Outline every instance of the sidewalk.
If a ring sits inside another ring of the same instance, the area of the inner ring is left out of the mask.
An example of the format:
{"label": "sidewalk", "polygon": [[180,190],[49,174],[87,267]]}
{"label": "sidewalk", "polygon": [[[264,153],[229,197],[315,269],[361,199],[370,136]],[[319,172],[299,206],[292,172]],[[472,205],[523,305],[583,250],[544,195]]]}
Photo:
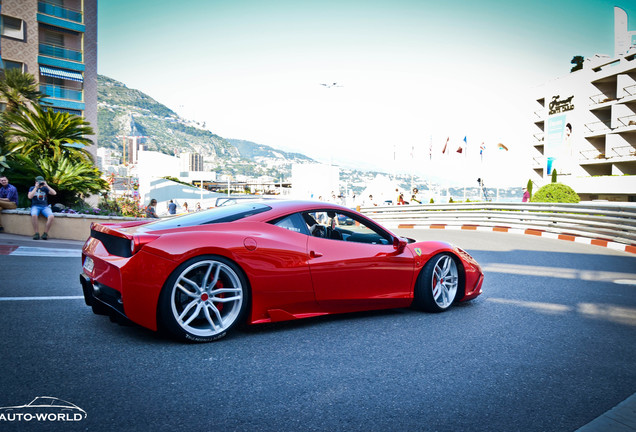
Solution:
{"label": "sidewalk", "polygon": [[632,432],[636,431],[636,392],[620,404],[586,425],[578,429],[577,432]]}
{"label": "sidewalk", "polygon": [[33,240],[32,237],[28,236],[4,233],[0,233],[0,245],[11,246],[24,246],[46,248],[78,249],[81,250],[84,243],[84,241],[62,239],[50,238],[47,240]]}

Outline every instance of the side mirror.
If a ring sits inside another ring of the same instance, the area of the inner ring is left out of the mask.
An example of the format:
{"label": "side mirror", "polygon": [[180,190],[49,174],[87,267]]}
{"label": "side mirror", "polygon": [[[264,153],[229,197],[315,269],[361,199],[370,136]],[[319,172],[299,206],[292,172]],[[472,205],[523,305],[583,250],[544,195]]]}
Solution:
{"label": "side mirror", "polygon": [[393,240],[393,246],[395,250],[401,253],[405,248],[407,243],[406,240],[403,239],[399,237],[394,237]]}

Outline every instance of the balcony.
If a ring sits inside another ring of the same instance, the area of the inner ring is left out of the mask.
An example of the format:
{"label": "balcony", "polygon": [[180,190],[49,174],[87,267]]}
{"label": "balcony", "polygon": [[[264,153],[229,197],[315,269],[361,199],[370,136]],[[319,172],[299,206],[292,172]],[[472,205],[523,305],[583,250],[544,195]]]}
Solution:
{"label": "balcony", "polygon": [[592,102],[593,106],[594,105],[610,102],[616,100],[616,98],[614,97],[603,94],[596,94],[598,95],[591,96],[589,97]]}
{"label": "balcony", "polygon": [[629,96],[633,96],[636,95],[636,85],[632,85],[623,88],[624,92]]}
{"label": "balcony", "polygon": [[43,1],[38,1],[38,12],[55,17],[79,23],[83,23],[83,17],[81,11],[79,11],[67,8]]}
{"label": "balcony", "polygon": [[627,158],[631,157],[636,156],[636,149],[630,145],[626,145],[624,146],[615,147],[610,150],[609,158]]}
{"label": "balcony", "polygon": [[585,134],[588,135],[590,134],[595,135],[600,135],[608,133],[612,131],[611,126],[611,121],[598,121],[596,122],[586,123],[585,126],[586,129]]}
{"label": "balcony", "polygon": [[632,115],[628,116],[620,117],[617,119],[620,124],[619,128],[620,127],[627,127],[636,126],[636,115]]}
{"label": "balcony", "polygon": [[39,54],[51,57],[74,61],[77,62],[82,62],[82,52],[58,46],[46,44],[39,44]]}
{"label": "balcony", "polygon": [[40,84],[40,91],[48,97],[58,99],[62,99],[74,101],[83,101],[83,94],[82,90],[73,89],[66,87],[57,85],[47,84]]}
{"label": "balcony", "polygon": [[606,161],[606,159],[605,154],[598,150],[594,149],[590,150],[586,150],[578,152],[580,153],[579,162],[592,161],[598,162],[599,161]]}

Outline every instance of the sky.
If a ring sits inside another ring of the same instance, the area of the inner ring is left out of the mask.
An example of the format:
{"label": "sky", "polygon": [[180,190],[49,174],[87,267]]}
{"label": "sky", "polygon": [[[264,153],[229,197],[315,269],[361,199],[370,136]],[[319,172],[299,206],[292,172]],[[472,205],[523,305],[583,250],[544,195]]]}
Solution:
{"label": "sky", "polygon": [[[622,7],[629,16],[628,30],[636,30],[636,3],[625,0],[535,1],[531,2],[455,0],[439,1],[385,0],[185,0],[179,3],[165,0],[99,0],[98,5],[98,72],[142,91],[187,119],[202,123],[213,132],[225,138],[243,139],[345,166],[419,175],[445,184],[475,186],[477,177],[483,177],[487,186],[524,186],[530,174],[529,148],[533,90],[545,82],[569,73],[574,55],[590,57],[598,53],[614,55],[614,6]],[[442,149],[448,139],[450,154],[442,155]],[[467,146],[464,154],[455,153],[460,144]],[[510,151],[496,150],[502,142]],[[478,155],[482,142],[486,151]]]}

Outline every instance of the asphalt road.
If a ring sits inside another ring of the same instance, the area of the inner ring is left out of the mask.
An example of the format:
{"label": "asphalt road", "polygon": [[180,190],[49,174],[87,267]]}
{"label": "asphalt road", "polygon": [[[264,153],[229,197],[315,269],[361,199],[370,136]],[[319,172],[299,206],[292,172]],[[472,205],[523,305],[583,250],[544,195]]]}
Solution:
{"label": "asphalt road", "polygon": [[[240,431],[575,431],[636,392],[636,256],[599,247],[516,234],[422,230],[408,230],[401,233],[419,239],[448,239],[468,250],[486,270],[483,296],[442,314],[429,314],[403,309],[328,317],[253,327],[211,344],[187,345],[175,342],[138,327],[125,327],[111,323],[107,317],[93,315],[80,298],[80,258],[54,256],[0,255],[0,329],[0,407],[26,404],[38,396],[53,396],[73,403],[88,412],[87,419],[74,423],[0,423],[0,430],[170,431],[175,430]],[[12,244],[77,250],[81,244],[25,241]]]}

